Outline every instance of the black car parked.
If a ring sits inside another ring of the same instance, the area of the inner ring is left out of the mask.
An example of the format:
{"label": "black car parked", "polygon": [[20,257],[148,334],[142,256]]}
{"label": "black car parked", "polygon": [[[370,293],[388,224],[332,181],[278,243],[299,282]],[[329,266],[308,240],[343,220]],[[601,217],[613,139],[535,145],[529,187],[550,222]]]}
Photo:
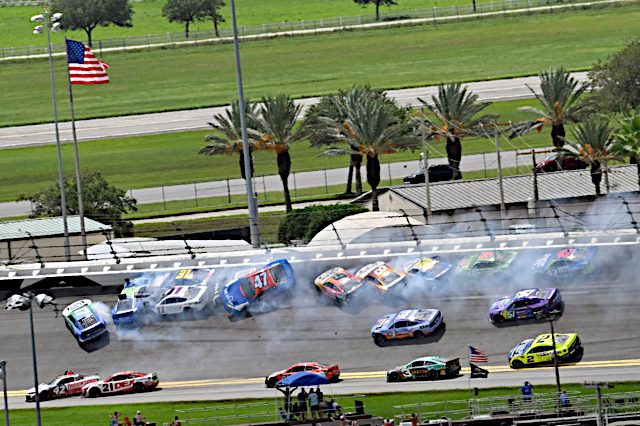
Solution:
{"label": "black car parked", "polygon": [[[429,177],[429,182],[435,182],[448,181],[453,179],[453,169],[448,165],[445,164],[441,165],[434,165],[428,167]],[[407,176],[402,179],[405,184],[417,184],[424,183],[425,181],[424,169],[422,169],[417,172],[413,174]]]}

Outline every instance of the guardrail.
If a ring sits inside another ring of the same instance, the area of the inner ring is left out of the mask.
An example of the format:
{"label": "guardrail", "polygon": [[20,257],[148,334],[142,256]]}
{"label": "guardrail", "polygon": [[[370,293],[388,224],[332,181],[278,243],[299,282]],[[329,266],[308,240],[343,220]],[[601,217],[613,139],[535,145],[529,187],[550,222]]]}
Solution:
{"label": "guardrail", "polygon": [[[469,17],[479,18],[511,13],[515,11],[532,12],[538,9],[551,10],[571,7],[577,5],[588,7],[613,3],[621,3],[628,0],[604,0],[593,2],[586,2],[579,0],[496,0],[486,3],[479,3],[474,6],[454,6],[381,12],[379,21],[375,21],[375,14],[329,18],[273,23],[251,26],[242,26],[238,29],[240,37],[245,39],[290,34],[311,35],[329,30],[382,26],[386,27],[411,24],[439,23],[445,20]],[[219,30],[219,36],[211,30],[190,31],[188,38],[183,32],[114,38],[94,41],[93,49],[100,51],[100,56],[104,57],[104,51],[123,50],[134,48],[146,48],[184,44],[195,46],[220,42],[232,42],[232,30],[224,28]],[[4,48],[0,49],[0,60],[47,56],[47,45],[32,45],[31,46]],[[65,45],[61,43],[52,45],[54,54],[65,54]]]}

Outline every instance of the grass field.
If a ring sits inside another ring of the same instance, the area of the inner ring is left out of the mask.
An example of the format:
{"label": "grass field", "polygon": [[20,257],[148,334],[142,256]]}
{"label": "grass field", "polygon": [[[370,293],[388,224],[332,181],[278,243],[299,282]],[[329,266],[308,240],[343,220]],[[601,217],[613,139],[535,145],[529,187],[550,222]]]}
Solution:
{"label": "grass field", "polygon": [[[198,418],[231,416],[236,418],[214,420],[216,425],[230,425],[251,422],[276,420],[274,416],[261,417],[259,413],[273,413],[278,406],[282,406],[282,398],[269,398],[219,401],[179,402],[85,406],[68,408],[45,408],[41,409],[43,424],[50,426],[65,426],[74,423],[69,419],[83,419],[82,424],[86,426],[98,426],[107,424],[110,412],[119,411],[131,418],[138,409],[147,417],[147,421],[155,422],[159,425],[172,421],[175,415],[179,415],[180,419],[186,420]],[[353,400],[363,400],[367,413],[383,417],[399,416],[402,412],[395,407],[400,405],[444,402],[451,409],[453,401],[463,401],[473,397],[468,390],[450,390],[446,391],[434,391],[359,395],[355,397],[337,397],[336,401],[348,412],[354,412]],[[26,426],[33,425],[35,421],[35,411],[31,409],[20,409],[10,411],[12,426]],[[519,388],[493,388],[480,391],[479,397],[484,398],[500,396],[519,395]],[[603,395],[615,392],[630,392],[639,390],[638,382],[616,383],[614,389],[603,389]],[[422,419],[439,418],[443,413],[443,406],[422,407],[421,413]],[[593,389],[584,389],[581,384],[564,384],[562,389],[569,392],[578,391],[590,396],[594,395]],[[555,386],[535,386],[535,394],[555,393]],[[331,398],[327,387],[324,398]],[[465,409],[464,403],[457,406]],[[210,421],[202,424],[215,424]],[[254,417],[240,417],[250,415]]]}
{"label": "grass field", "polygon": [[[281,0],[266,2],[262,0],[236,0],[238,26],[252,26],[267,23],[292,22],[303,20],[314,20],[344,16],[355,16],[374,13],[374,7],[363,8],[349,0]],[[179,23],[170,23],[162,15],[162,7],[166,2],[162,0],[145,0],[131,2],[133,10],[132,27],[124,28],[113,26],[96,28],[93,33],[94,40],[153,34],[160,34],[184,31],[184,26]],[[43,36],[32,35],[33,25],[28,19],[33,15],[41,13],[41,8],[34,6],[23,6],[21,7],[0,7],[0,42],[0,48],[34,45],[44,45],[46,42]],[[381,8],[382,12],[450,6],[468,6],[472,3],[468,0],[400,0],[398,6],[391,8]],[[52,34],[52,42],[63,43],[65,34],[68,38],[79,40],[87,40],[83,30]],[[226,22],[221,23],[221,28],[231,28],[230,2],[226,0],[226,6],[220,11]],[[209,20],[191,24],[191,30],[212,30],[212,24]],[[481,4],[489,1],[477,1]]]}
{"label": "grass field", "polygon": [[[81,168],[101,172],[109,182],[123,189],[149,187],[181,183],[188,183],[239,177],[237,156],[205,156],[197,154],[198,149],[204,145],[204,137],[209,131],[194,131],[177,133],[84,142],[80,144]],[[13,201],[21,194],[30,194],[51,185],[57,178],[57,164],[54,145],[38,147],[3,149],[0,156],[0,201]],[[321,150],[310,148],[305,141],[294,146],[291,152],[292,160],[292,170],[296,172],[348,166],[348,158],[317,157]],[[536,105],[536,100],[519,100],[494,103],[487,111],[501,115],[503,120],[519,121],[528,116],[516,108],[525,105]],[[521,140],[513,140],[510,145],[503,141],[502,148],[507,150],[532,146],[537,147],[550,145],[550,137],[546,130],[542,133],[532,133]],[[255,174],[260,175],[277,173],[275,155],[269,152],[257,152],[255,159]],[[464,154],[496,151],[494,143],[486,139],[471,139],[464,142]],[[73,145],[63,145],[63,161],[66,167],[65,173],[70,176],[74,174]],[[417,159],[419,153],[407,151],[381,157],[383,163],[387,162]],[[443,142],[432,142],[431,156],[441,157],[445,155]]]}
{"label": "grass field", "polygon": [[[304,38],[286,38],[246,44],[242,48],[245,94],[251,98],[283,92],[295,97],[323,94],[358,83],[367,83],[378,88],[414,87],[446,81],[468,81],[536,74],[539,70],[562,65],[571,70],[585,69],[623,47],[629,40],[638,35],[637,24],[640,17],[640,5],[617,8],[525,17],[497,18],[436,27],[428,26],[342,33]],[[119,115],[227,104],[237,96],[232,46],[221,45],[184,49],[129,53],[111,53],[100,58],[110,63],[111,84],[74,88],[77,118]],[[49,99],[50,83],[46,61],[0,64],[0,92],[12,94],[4,98],[0,126],[48,121],[52,118]],[[65,80],[64,59],[55,60],[60,116],[63,120],[69,117]]]}

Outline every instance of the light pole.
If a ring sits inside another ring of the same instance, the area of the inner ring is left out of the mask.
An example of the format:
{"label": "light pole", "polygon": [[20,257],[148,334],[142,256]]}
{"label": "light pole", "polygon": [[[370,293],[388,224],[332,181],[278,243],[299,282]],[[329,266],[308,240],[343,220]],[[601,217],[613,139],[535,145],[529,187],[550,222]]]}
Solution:
{"label": "light pole", "polygon": [[240,115],[244,162],[246,188],[248,204],[250,235],[251,243],[253,247],[259,247],[259,236],[257,224],[258,217],[257,204],[254,194],[253,183],[253,174],[251,168],[251,154],[248,141],[246,122],[246,112],[244,100],[243,83],[240,59],[237,25],[235,7],[235,1],[231,0],[230,4],[232,15],[232,22],[235,58],[236,72],[238,91]]}
{"label": "light pole", "polygon": [[0,363],[0,375],[2,379],[3,383],[3,396],[4,402],[5,422],[5,426],[9,426],[10,422],[9,421],[8,400],[7,396],[6,373],[6,365],[7,361],[3,360]]}
{"label": "light pole", "polygon": [[40,34],[46,30],[48,45],[48,59],[49,63],[52,101],[57,153],[58,169],[61,203],[61,212],[63,220],[64,246],[64,253],[66,262],[70,260],[70,255],[69,232],[68,228],[66,200],[64,184],[64,174],[62,161],[61,146],[58,121],[57,106],[55,87],[51,38],[51,31],[57,32],[61,30],[60,21],[62,14],[58,13],[51,14],[45,7],[43,14],[35,15],[31,17],[31,22],[38,22],[43,24],[35,27],[33,33]]}
{"label": "light pole", "polygon": [[6,303],[6,309],[10,310],[14,309],[25,310],[29,310],[31,340],[32,348],[32,353],[34,380],[35,398],[36,408],[37,426],[42,426],[40,408],[39,383],[37,371],[37,361],[36,354],[35,337],[33,319],[33,301],[41,308],[48,304],[52,304],[53,297],[43,294],[36,295],[30,291],[21,295],[19,294],[14,295],[9,298]]}

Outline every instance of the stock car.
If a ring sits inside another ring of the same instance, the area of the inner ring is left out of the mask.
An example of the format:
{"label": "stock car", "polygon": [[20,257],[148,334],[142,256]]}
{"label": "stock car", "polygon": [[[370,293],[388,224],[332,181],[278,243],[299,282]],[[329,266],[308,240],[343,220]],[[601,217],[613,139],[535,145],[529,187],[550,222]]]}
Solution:
{"label": "stock car", "polygon": [[433,282],[438,279],[441,279],[443,275],[451,269],[452,265],[439,259],[438,255],[431,257],[425,257],[409,264],[405,268],[405,270],[408,275],[418,277],[427,282]]}
{"label": "stock car", "polygon": [[145,308],[154,306],[158,301],[167,286],[171,281],[167,279],[170,274],[166,272],[161,273],[147,272],[134,277],[131,281],[127,282],[121,292],[118,296],[118,300],[112,309],[112,318],[115,325],[121,325],[134,323],[139,320],[147,311]]}
{"label": "stock car", "polygon": [[79,343],[84,343],[98,338],[103,335],[108,333],[106,322],[101,317],[93,305],[91,300],[87,299],[82,299],[71,304],[62,311],[62,315],[66,326]]}
{"label": "stock car", "polygon": [[[524,340],[511,350],[508,355],[508,361],[511,368],[517,369],[525,367],[543,365],[553,363],[553,346],[551,334],[542,334],[533,339]],[[563,363],[572,362],[581,356],[582,349],[580,339],[576,333],[554,333],[556,346],[556,351],[559,364]]]}
{"label": "stock car", "polygon": [[397,339],[416,338],[425,336],[434,333],[443,323],[443,317],[441,312],[436,309],[410,309],[386,315],[377,320],[371,329],[371,333],[374,340],[377,344],[382,343],[387,340]]}
{"label": "stock car", "polygon": [[597,251],[597,247],[587,247],[585,248],[567,248],[546,254],[537,260],[532,267],[534,274],[552,277],[574,276],[578,274],[586,275],[592,273],[594,269],[591,262]]}
{"label": "stock car", "polygon": [[378,261],[364,266],[357,271],[355,275],[364,281],[373,285],[377,291],[383,294],[390,290],[395,286],[401,283],[403,283],[407,273],[397,271],[389,265],[381,261]]}
{"label": "stock car", "polygon": [[344,269],[340,267],[334,267],[315,278],[314,283],[316,290],[321,294],[323,294],[331,299],[337,304],[342,304],[351,301],[356,293],[358,293],[365,288],[363,280]]}
{"label": "stock car", "polygon": [[387,372],[387,382],[413,381],[416,380],[434,380],[442,378],[449,378],[458,376],[461,369],[460,363],[458,358],[450,360],[439,356],[427,356],[418,358],[403,366],[399,366]]}
{"label": "stock car", "polygon": [[269,388],[275,387],[277,382],[293,374],[300,372],[309,372],[319,374],[325,376],[330,382],[334,383],[339,381],[340,369],[338,365],[327,365],[316,362],[305,362],[296,364],[284,370],[278,371],[275,372],[265,378],[265,385]]}
{"label": "stock car", "polygon": [[[64,374],[57,377],[49,383],[42,383],[38,385],[39,399],[41,401],[63,398],[82,394],[82,388],[86,385],[100,380],[99,375],[89,375],[85,376],[68,371]],[[26,397],[26,402],[35,402],[36,396],[35,388],[33,387],[27,390]]]}
{"label": "stock car", "polygon": [[548,317],[553,315],[562,309],[562,299],[558,288],[546,288],[542,289],[534,288],[519,290],[514,296],[504,296],[497,300],[491,307],[489,311],[489,316],[492,323],[501,323],[507,321],[515,321],[525,319]]}
{"label": "stock car", "polygon": [[180,285],[172,287],[165,292],[158,303],[153,308],[154,312],[159,315],[180,314],[184,312],[195,311],[201,311],[206,308],[211,300],[209,293],[209,288],[205,285]]}
{"label": "stock car", "polygon": [[92,398],[99,397],[105,395],[127,393],[137,393],[151,390],[157,387],[159,382],[157,373],[151,373],[147,374],[134,371],[124,371],[113,374],[105,380],[93,382],[86,385],[82,388],[82,396]]}
{"label": "stock car", "polygon": [[475,276],[479,276],[487,274],[493,274],[501,272],[507,269],[513,262],[517,255],[517,251],[503,250],[492,250],[466,256],[460,261],[457,267],[457,272],[468,275]]}
{"label": "stock car", "polygon": [[290,294],[296,283],[294,271],[286,259],[281,259],[268,264],[263,268],[241,277],[229,283],[223,288],[220,299],[226,311],[232,315],[239,314],[246,312],[250,305],[256,304],[260,302],[267,302]]}

